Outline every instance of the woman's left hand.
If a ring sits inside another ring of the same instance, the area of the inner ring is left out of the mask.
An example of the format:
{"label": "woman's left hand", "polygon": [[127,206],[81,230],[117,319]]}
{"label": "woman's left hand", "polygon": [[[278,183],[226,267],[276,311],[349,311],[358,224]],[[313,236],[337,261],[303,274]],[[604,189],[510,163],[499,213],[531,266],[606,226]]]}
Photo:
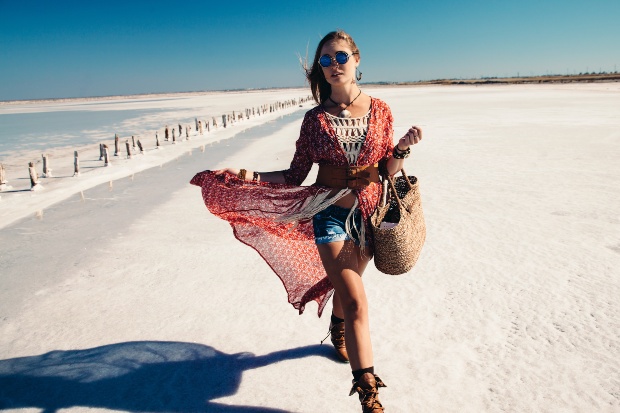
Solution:
{"label": "woman's left hand", "polygon": [[397,145],[400,150],[406,150],[412,145],[416,144],[420,142],[422,138],[422,129],[416,126],[412,126],[408,131],[399,141]]}

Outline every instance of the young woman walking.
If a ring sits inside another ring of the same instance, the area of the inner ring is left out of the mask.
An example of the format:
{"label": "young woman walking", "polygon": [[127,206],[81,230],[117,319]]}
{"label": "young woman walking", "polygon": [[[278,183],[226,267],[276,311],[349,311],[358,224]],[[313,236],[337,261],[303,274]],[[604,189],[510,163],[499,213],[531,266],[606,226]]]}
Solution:
{"label": "young woman walking", "polygon": [[[361,277],[372,256],[372,236],[368,224],[369,218],[378,205],[381,194],[380,176],[393,175],[399,171],[412,146],[422,139],[422,130],[414,125],[395,145],[393,141],[393,118],[387,104],[362,92],[356,81],[360,80],[360,51],[350,35],[340,30],[328,34],[319,42],[312,64],[306,67],[307,78],[317,106],[305,114],[290,169],[270,172],[257,172],[230,168],[200,173],[191,182],[202,187],[204,200],[211,212],[230,222],[238,239],[256,249],[281,279],[289,295],[289,302],[302,313],[306,302],[317,301],[320,314],[333,293],[333,306],[329,330],[338,358],[350,362],[353,376],[351,395],[358,392],[363,413],[375,413],[385,411],[378,398],[378,388],[386,386],[375,373],[369,326],[367,297]],[[319,165],[316,183],[309,187],[300,187],[315,162]]]}

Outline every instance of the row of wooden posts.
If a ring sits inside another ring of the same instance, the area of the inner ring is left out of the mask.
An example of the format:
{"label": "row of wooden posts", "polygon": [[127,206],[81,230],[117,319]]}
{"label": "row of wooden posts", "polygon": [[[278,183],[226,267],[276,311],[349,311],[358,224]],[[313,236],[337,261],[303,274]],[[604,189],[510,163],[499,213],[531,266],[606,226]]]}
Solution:
{"label": "row of wooden posts", "polygon": [[[267,113],[271,113],[278,110],[296,106],[311,100],[310,96],[297,99],[292,99],[271,104],[266,104],[246,109],[242,112],[237,112],[233,111],[232,114],[226,114],[222,115],[222,126],[225,128],[241,120]],[[40,180],[34,162],[29,162],[28,168],[31,186],[31,190],[35,190],[40,187]],[[125,143],[128,160],[133,157],[132,148],[138,147],[141,154],[144,154],[144,147],[138,138],[137,142],[133,135],[131,146],[128,139]],[[52,177],[52,171],[50,167],[49,156],[46,154],[42,154],[43,168],[42,178],[48,178]],[[100,154],[99,161],[103,160],[106,167],[111,165],[107,144],[100,143]],[[6,188],[7,183],[5,167],[0,163],[0,191]],[[78,151],[74,151],[74,172],[73,176],[76,177],[80,175],[79,164],[79,156]],[[218,128],[217,118],[213,117],[210,122],[206,120],[204,124],[209,133],[212,124],[214,128]],[[119,141],[118,135],[116,133],[114,142],[115,148],[114,156],[119,156],[120,152]],[[196,133],[203,134],[202,122],[195,118]],[[160,149],[161,145],[157,131],[155,134],[156,142],[156,148]],[[165,140],[170,141],[168,126],[166,124],[165,133]],[[176,143],[175,128],[172,128],[172,144]],[[190,139],[189,132],[192,128],[186,125],[186,139]],[[183,125],[179,124],[179,137],[181,138]]]}

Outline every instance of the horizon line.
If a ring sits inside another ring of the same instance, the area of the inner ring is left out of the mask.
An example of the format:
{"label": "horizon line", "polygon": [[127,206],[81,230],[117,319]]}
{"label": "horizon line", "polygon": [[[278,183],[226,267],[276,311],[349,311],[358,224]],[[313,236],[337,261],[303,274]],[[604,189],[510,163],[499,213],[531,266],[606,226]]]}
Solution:
{"label": "horizon line", "polygon": [[[608,72],[596,72],[573,74],[555,74],[520,76],[483,76],[476,78],[450,78],[410,81],[384,81],[364,82],[359,85],[374,86],[392,86],[439,85],[470,85],[524,83],[555,83],[567,80],[574,82],[585,82],[598,80],[609,81],[620,81],[620,71]],[[65,97],[0,100],[0,106],[8,104],[74,100],[102,99],[152,97],[156,96],[169,95],[199,94],[225,92],[246,92],[285,89],[300,89],[308,86],[271,86],[273,87],[218,89],[168,92],[147,92],[128,94],[98,95],[79,97]],[[539,82],[534,82],[537,78]]]}

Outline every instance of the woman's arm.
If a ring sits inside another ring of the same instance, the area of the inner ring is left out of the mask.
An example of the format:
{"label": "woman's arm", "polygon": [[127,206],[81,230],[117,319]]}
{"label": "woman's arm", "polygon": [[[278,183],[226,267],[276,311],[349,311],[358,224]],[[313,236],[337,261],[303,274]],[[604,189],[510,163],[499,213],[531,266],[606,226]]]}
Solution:
{"label": "woman's arm", "polygon": [[[286,183],[284,176],[283,171],[273,171],[271,172],[255,172],[258,174],[256,181],[276,183],[282,184]],[[215,171],[216,175],[226,173],[230,173],[239,176],[240,169],[226,168]],[[245,181],[254,181],[254,171],[246,171],[244,177]]]}
{"label": "woman's arm", "polygon": [[[280,184],[301,185],[304,180],[307,176],[313,164],[310,154],[310,150],[308,142],[313,133],[313,126],[316,126],[316,119],[309,114],[313,111],[308,111],[305,116],[300,129],[300,135],[296,143],[296,149],[292,160],[289,169],[285,170],[268,172],[257,172],[256,180],[260,181]],[[226,168],[216,171],[216,174],[231,173],[240,176],[239,169]],[[244,179],[248,181],[254,180],[255,171],[246,171]]]}
{"label": "woman's arm", "polygon": [[[257,172],[256,181],[268,182],[273,183],[282,184],[301,185],[311,169],[313,162],[310,156],[310,150],[308,146],[309,137],[312,133],[311,129],[312,119],[307,112],[300,129],[300,135],[296,143],[296,149],[292,160],[289,169],[285,170],[268,172]],[[215,171],[216,174],[231,173],[241,178],[240,169],[227,168]],[[247,181],[254,180],[255,171],[246,171],[243,178]]]}
{"label": "woman's arm", "polygon": [[[412,126],[408,131],[399,141],[395,147],[395,152],[406,153],[410,150],[410,146],[411,146],[420,142],[422,138],[422,129],[416,126]],[[403,167],[404,163],[404,158],[400,159],[390,157],[387,163],[387,168],[388,172],[391,176],[395,174],[400,171]]]}

